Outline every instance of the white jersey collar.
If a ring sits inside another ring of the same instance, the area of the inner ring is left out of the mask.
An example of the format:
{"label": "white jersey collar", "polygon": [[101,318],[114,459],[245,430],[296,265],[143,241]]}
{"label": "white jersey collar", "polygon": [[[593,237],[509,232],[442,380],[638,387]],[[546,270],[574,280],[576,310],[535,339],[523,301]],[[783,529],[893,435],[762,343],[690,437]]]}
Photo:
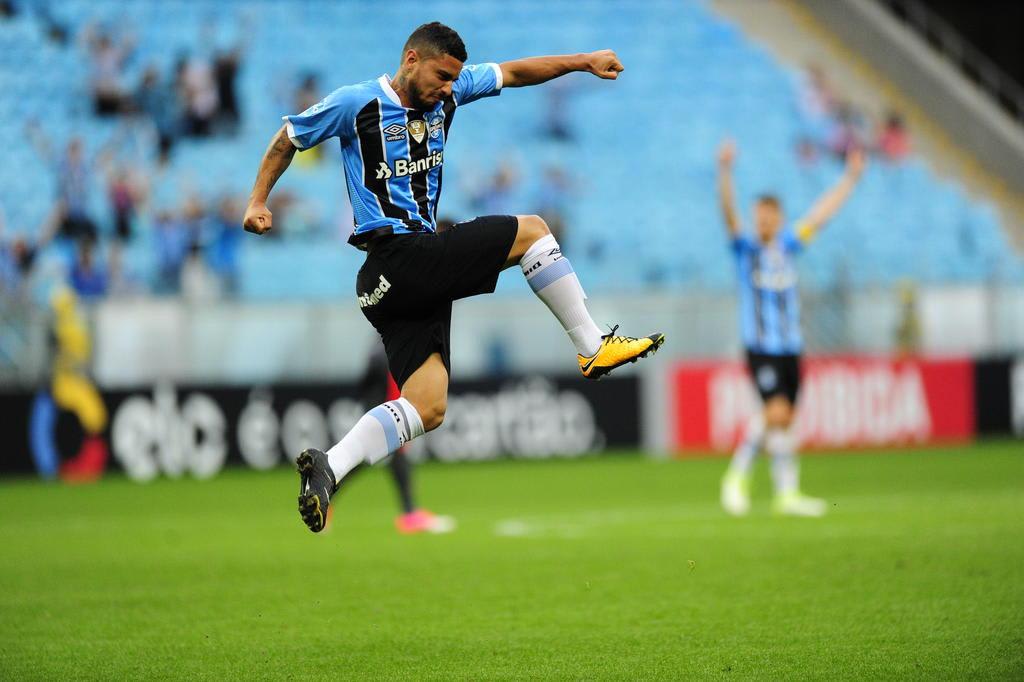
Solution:
{"label": "white jersey collar", "polygon": [[394,90],[390,83],[390,75],[386,73],[379,77],[378,82],[385,95],[395,104],[406,109],[402,104],[400,98]]}

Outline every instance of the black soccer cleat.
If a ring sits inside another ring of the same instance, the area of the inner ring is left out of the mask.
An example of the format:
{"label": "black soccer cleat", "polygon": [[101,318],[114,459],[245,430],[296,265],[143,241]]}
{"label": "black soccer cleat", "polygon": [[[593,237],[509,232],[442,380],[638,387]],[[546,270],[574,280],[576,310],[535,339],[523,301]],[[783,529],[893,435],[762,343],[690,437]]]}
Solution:
{"label": "black soccer cleat", "polygon": [[299,511],[303,521],[312,532],[319,532],[324,529],[331,497],[338,488],[326,454],[319,450],[310,448],[302,452],[296,459],[297,468],[300,475],[300,494],[298,498]]}

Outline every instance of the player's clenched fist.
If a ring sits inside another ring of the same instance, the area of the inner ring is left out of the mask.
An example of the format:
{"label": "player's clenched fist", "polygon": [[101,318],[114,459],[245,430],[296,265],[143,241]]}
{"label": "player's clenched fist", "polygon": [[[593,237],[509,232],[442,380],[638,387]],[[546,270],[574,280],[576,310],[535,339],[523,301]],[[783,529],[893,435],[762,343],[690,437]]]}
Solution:
{"label": "player's clenched fist", "polygon": [[258,234],[263,234],[272,228],[272,212],[262,203],[250,203],[245,213],[243,220],[243,227],[246,231]]}
{"label": "player's clenched fist", "polygon": [[609,49],[593,52],[588,55],[589,67],[590,72],[599,77],[605,79],[616,79],[619,73],[625,70],[614,51]]}

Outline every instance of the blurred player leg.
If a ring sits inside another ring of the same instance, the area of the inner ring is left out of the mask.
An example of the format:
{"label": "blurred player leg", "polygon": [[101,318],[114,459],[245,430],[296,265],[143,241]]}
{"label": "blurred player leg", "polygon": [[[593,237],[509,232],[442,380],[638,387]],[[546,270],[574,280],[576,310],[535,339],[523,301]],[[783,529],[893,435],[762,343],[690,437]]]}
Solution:
{"label": "blurred player leg", "polygon": [[394,481],[398,496],[403,516],[412,514],[416,509],[413,497],[411,481],[411,466],[403,451],[399,451],[394,454],[389,463],[389,470]]}
{"label": "blurred player leg", "polygon": [[765,438],[765,446],[771,458],[771,469],[775,493],[772,510],[777,514],[798,516],[816,517],[824,515],[826,511],[826,504],[824,500],[803,495],[799,487],[799,465],[797,459],[797,440],[793,418],[793,406],[785,396],[778,395],[772,397],[765,406],[768,426]]}
{"label": "blurred player leg", "polygon": [[396,484],[399,495],[403,513],[396,518],[395,523],[397,531],[404,534],[412,534],[425,532],[436,533],[447,533],[455,529],[455,519],[449,516],[435,514],[426,509],[416,507],[413,497],[411,479],[411,464],[403,451],[399,451],[393,455],[389,467]]}
{"label": "blurred player leg", "polygon": [[746,428],[742,441],[735,451],[728,470],[723,478],[721,486],[721,504],[728,513],[739,516],[749,512],[750,504],[750,485],[751,469],[755,458],[763,447],[765,435],[765,416],[760,412],[751,417]]}

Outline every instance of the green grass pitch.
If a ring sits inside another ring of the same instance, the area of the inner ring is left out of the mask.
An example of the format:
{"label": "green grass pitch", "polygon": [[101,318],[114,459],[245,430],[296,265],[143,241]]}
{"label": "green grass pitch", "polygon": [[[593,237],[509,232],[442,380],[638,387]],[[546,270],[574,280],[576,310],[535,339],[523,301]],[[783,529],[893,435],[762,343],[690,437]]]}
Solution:
{"label": "green grass pitch", "polygon": [[746,519],[727,518],[717,508],[717,485],[725,460],[655,461],[628,455],[570,461],[427,465],[418,470],[418,485],[425,505],[457,516],[460,526],[453,535],[401,537],[393,531],[394,496],[384,471],[365,472],[340,498],[334,528],[319,537],[307,532],[296,512],[297,476],[284,469],[268,473],[234,469],[211,481],[165,480],[142,486],[117,478],[93,486],[68,487],[25,481],[0,483],[0,679],[281,678],[366,679],[673,679],[707,677],[726,679],[1021,679],[1024,675],[1024,444],[1000,442],[964,448],[805,457],[804,488],[829,499],[831,512],[825,520],[777,519],[768,515],[768,475],[760,465],[755,512]]}

